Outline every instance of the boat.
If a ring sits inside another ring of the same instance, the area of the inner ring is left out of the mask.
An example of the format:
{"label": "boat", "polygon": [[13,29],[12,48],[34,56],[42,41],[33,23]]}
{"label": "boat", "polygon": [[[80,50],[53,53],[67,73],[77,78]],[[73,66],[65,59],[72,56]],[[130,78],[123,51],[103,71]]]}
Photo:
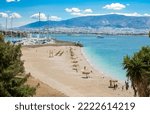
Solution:
{"label": "boat", "polygon": [[105,38],[103,36],[99,35],[98,34],[97,38]]}

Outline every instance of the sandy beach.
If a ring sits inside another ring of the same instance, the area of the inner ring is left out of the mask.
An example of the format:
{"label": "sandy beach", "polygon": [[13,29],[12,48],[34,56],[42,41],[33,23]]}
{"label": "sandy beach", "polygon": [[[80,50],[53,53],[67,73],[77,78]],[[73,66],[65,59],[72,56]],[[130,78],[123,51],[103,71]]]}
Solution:
{"label": "sandy beach", "polygon": [[30,47],[22,47],[22,51],[23,55],[22,60],[24,60],[24,64],[26,72],[26,74],[30,72],[33,77],[39,80],[52,88],[57,90],[64,94],[65,95],[71,97],[123,97],[131,97],[133,96],[133,92],[129,87],[129,90],[125,90],[125,86],[122,90],[122,88],[124,85],[119,82],[117,82],[118,87],[116,89],[112,88],[109,88],[111,78],[98,71],[93,68],[85,58],[83,54],[82,55],[81,47],[69,46],[45,46],[41,47],[34,47],[36,48]]}

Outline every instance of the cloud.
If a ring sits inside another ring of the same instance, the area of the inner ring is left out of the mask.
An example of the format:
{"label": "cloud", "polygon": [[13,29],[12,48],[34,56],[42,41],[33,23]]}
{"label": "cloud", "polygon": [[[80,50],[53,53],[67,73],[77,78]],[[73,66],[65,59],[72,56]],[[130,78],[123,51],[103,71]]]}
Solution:
{"label": "cloud", "polygon": [[133,13],[115,13],[118,14],[128,16],[145,16],[136,12]]}
{"label": "cloud", "polygon": [[91,14],[92,12],[93,14],[93,10],[89,8],[87,9],[82,10],[78,8],[67,8],[64,10],[72,15],[77,16],[87,16]]}
{"label": "cloud", "polygon": [[130,13],[119,13],[115,12],[103,14],[95,13],[93,13],[93,10],[89,8],[87,9],[83,9],[85,10],[77,8],[76,9],[80,9],[77,11],[75,10],[75,11],[71,9],[74,9],[74,8],[67,8],[65,9],[66,11],[67,12],[74,16],[97,16],[104,15],[115,14],[127,16],[139,16],[137,17],[144,16],[150,16],[150,14],[144,13],[146,14],[141,14],[136,12]]}
{"label": "cloud", "polygon": [[22,16],[18,13],[15,12],[10,14],[11,15],[6,14],[8,13],[0,12],[0,17],[3,18],[8,18],[6,17],[11,18],[21,18]]}
{"label": "cloud", "polygon": [[76,13],[71,13],[71,15],[78,16],[85,16],[83,14],[79,12],[78,13],[74,12]]}
{"label": "cloud", "polygon": [[144,16],[150,16],[150,14],[145,13],[147,14],[140,14],[136,12],[132,13],[114,13],[116,14],[128,16],[139,16],[137,17]]}
{"label": "cloud", "polygon": [[[40,19],[42,20],[46,20],[47,18],[45,14],[44,13],[40,13]],[[29,16],[33,19],[39,19],[39,13],[35,13],[37,14],[33,14],[32,16]]]}
{"label": "cloud", "polygon": [[150,16],[150,14],[144,13],[146,14],[141,14],[136,12],[130,13],[119,13],[115,12],[115,14],[113,11],[112,13],[102,14],[100,15],[105,15],[114,14],[127,16],[131,16],[142,17],[146,17]]}
{"label": "cloud", "polygon": [[141,14],[136,12],[130,13],[120,13],[114,12],[103,14],[96,13],[98,14],[92,13],[84,13],[78,12],[80,13],[71,13],[71,15],[78,16],[96,16],[107,15],[114,14],[128,16],[133,16],[142,17],[146,17],[150,16],[150,14],[144,13],[146,14]]}
{"label": "cloud", "polygon": [[54,21],[59,21],[63,18],[56,16],[51,16],[50,15],[49,20]]}
{"label": "cloud", "polygon": [[0,18],[7,18],[8,16],[8,14],[3,12],[0,12]]}
{"label": "cloud", "polygon": [[66,8],[65,11],[69,13],[75,13],[76,14],[77,13],[78,14],[82,12],[83,13],[93,13],[92,9],[88,8],[89,9],[82,10],[78,8]]}
{"label": "cloud", "polygon": [[[49,20],[54,21],[59,21],[63,18],[56,16],[51,16],[47,17],[44,13],[40,13],[40,19],[43,20],[47,20],[49,17]],[[31,17],[30,15],[30,18],[35,19],[39,19],[39,13],[35,13],[37,14],[33,14]]]}
{"label": "cloud", "polygon": [[125,5],[118,3],[113,3],[111,4],[106,5],[102,8],[107,9],[117,10],[121,10],[127,7],[125,6],[127,5]]}
{"label": "cloud", "polygon": [[16,19],[23,17],[18,13],[12,13],[10,16],[10,18],[18,18]]}
{"label": "cloud", "polygon": [[97,14],[85,13],[71,13],[71,15],[78,16],[95,16],[104,15],[106,14]]}
{"label": "cloud", "polygon": [[71,13],[79,13],[81,10],[78,8],[66,8],[65,11]]}
{"label": "cloud", "polygon": [[20,2],[20,0],[6,0],[6,2]]}
{"label": "cloud", "polygon": [[150,14],[145,13],[144,16],[150,16]]}
{"label": "cloud", "polygon": [[15,2],[17,0],[6,0],[6,2]]}
{"label": "cloud", "polygon": [[93,13],[92,9],[86,9],[82,12],[87,13]]}

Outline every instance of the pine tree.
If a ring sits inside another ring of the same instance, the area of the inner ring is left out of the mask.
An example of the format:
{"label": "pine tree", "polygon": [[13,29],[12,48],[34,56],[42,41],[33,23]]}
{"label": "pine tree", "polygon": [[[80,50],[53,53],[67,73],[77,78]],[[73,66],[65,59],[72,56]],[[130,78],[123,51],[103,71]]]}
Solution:
{"label": "pine tree", "polygon": [[30,86],[25,84],[26,80],[27,82],[28,77],[25,73],[24,70],[23,61],[21,59],[22,54],[21,51],[21,45],[14,45],[9,42],[4,42],[4,38],[2,34],[0,34],[0,96],[5,97],[22,97],[33,96],[35,94],[36,88]]}

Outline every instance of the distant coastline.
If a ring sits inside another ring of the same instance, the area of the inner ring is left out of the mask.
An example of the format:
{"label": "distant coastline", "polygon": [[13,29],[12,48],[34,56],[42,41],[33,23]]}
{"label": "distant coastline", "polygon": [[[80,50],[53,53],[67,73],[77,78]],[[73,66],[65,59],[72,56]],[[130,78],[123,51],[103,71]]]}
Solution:
{"label": "distant coastline", "polygon": [[[42,30],[42,32],[41,31],[40,34],[44,34],[47,35],[47,34],[51,35],[56,34],[64,34],[70,36],[78,36],[83,35],[90,36],[88,35],[92,36],[91,35],[95,36],[102,35],[102,36],[105,35],[112,35],[121,36],[119,35],[124,36],[148,36],[148,31],[145,33],[112,33],[114,32],[106,33],[101,33],[97,32],[93,33],[94,32],[87,32],[89,33],[85,32],[64,32],[60,31],[54,32],[56,31],[52,32],[48,32],[50,33],[44,32]],[[39,34],[40,33],[36,31],[37,30],[33,31],[34,30],[30,31],[16,30],[10,31],[12,30],[6,30],[8,31],[2,30],[0,30],[0,34],[1,33],[8,37],[17,37],[21,38],[24,37],[28,37],[28,34]]]}

